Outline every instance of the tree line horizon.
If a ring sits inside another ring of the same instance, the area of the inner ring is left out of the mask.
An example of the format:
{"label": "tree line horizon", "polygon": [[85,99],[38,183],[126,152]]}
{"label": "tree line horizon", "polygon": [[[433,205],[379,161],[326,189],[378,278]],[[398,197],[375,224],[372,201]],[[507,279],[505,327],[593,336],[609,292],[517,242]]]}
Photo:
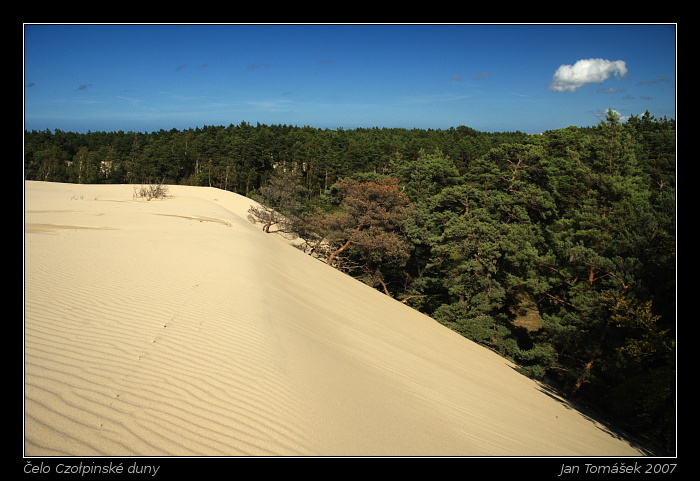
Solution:
{"label": "tree line horizon", "polygon": [[517,132],[480,132],[465,126],[441,130],[380,128],[326,129],[280,125],[246,124],[153,132],[103,132],[25,131],[24,178],[30,180],[79,183],[176,184],[214,187],[244,195],[258,202],[249,215],[268,232],[292,233],[304,240],[304,248],[331,266],[428,315],[443,325],[513,361],[522,373],[544,383],[574,402],[640,439],[654,453],[667,455],[675,453],[676,425],[676,232],[675,121],[646,114],[623,121],[610,109],[605,120],[592,127],[569,127],[536,134]]}

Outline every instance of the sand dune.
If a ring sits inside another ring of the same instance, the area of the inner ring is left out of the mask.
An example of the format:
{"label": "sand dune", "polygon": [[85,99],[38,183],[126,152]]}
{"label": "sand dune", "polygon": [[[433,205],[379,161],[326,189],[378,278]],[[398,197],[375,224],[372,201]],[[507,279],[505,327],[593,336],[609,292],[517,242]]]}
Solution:
{"label": "sand dune", "polygon": [[25,455],[190,456],[621,456],[642,454],[602,426],[544,391],[538,384],[516,372],[508,361],[450,331],[429,318],[302,253],[277,236],[266,234],[246,220],[249,199],[213,188],[171,186],[168,199],[147,201],[133,198],[133,185],[83,185],[25,182],[25,314],[24,323],[25,389]]}

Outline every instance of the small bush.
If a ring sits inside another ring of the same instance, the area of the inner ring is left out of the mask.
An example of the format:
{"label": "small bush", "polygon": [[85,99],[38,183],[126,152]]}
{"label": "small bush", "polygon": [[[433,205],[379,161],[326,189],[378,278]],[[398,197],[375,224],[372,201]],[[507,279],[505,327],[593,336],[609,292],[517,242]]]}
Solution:
{"label": "small bush", "polygon": [[134,187],[134,198],[143,198],[149,201],[153,199],[161,199],[167,197],[168,193],[168,186],[161,183],[156,184],[141,185],[140,188]]}

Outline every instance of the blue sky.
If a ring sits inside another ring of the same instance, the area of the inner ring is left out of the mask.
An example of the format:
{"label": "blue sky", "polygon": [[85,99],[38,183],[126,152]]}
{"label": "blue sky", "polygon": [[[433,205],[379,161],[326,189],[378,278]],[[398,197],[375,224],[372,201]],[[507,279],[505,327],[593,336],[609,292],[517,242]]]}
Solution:
{"label": "blue sky", "polygon": [[24,24],[24,123],[27,130],[104,131],[152,131],[247,123],[280,124],[325,128],[389,127],[446,129],[463,125],[482,131],[519,131],[533,133],[570,126],[595,126],[610,107],[624,116],[643,114],[647,110],[656,117],[676,118],[676,24],[533,25],[460,24],[302,25],[193,24],[101,25]]}

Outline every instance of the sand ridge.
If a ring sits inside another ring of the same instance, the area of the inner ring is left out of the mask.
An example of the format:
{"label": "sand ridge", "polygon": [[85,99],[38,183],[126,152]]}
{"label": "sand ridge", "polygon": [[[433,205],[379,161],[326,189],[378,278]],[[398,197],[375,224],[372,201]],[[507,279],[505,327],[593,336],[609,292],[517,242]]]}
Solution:
{"label": "sand ridge", "polygon": [[133,186],[61,184],[27,181],[25,185],[24,269],[25,455],[136,456],[638,456],[640,451],[517,372],[508,361],[445,328],[429,318],[306,255],[279,236],[267,234],[246,219],[250,199],[209,187],[170,186],[168,199],[133,199]]}

